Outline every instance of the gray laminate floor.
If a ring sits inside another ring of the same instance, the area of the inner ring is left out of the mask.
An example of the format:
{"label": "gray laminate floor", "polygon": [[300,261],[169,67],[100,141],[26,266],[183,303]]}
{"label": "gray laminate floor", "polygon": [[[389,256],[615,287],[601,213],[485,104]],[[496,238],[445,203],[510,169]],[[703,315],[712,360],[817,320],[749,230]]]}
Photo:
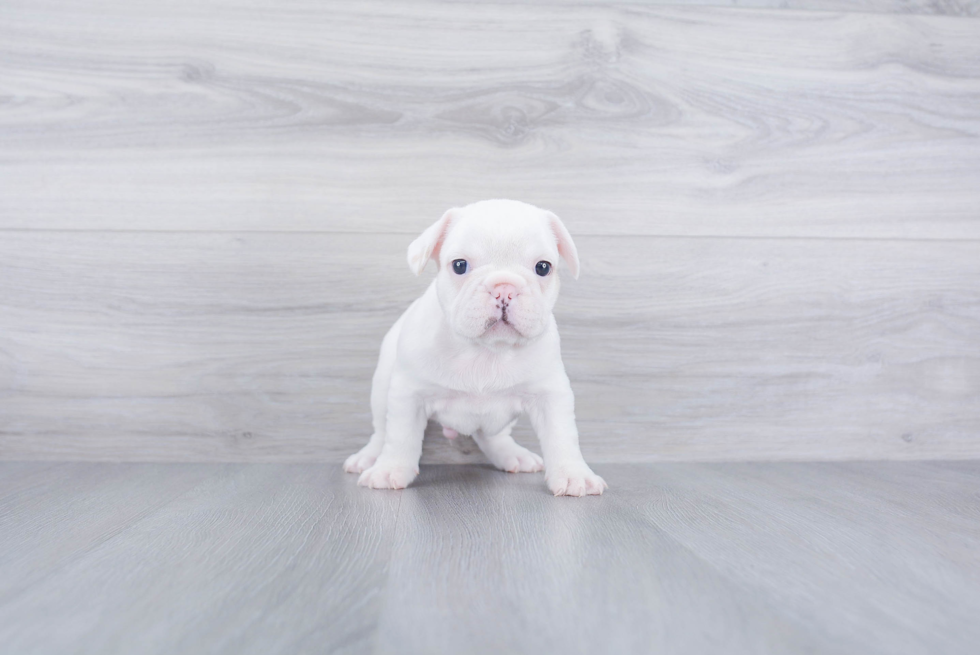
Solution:
{"label": "gray laminate floor", "polygon": [[547,494],[540,475],[509,475],[481,466],[425,466],[416,485],[403,492],[365,491],[335,466],[266,464],[172,464],[0,463],[0,649],[4,653],[541,653],[975,653],[980,628],[980,462],[844,463],[659,464],[598,466],[612,488],[603,498],[557,499]]}

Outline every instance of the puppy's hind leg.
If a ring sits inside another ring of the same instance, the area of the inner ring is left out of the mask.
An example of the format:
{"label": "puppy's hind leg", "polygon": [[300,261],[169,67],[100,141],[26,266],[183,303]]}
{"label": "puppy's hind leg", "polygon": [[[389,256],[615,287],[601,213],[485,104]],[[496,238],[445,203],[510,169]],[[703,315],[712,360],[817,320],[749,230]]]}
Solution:
{"label": "puppy's hind leg", "polygon": [[543,459],[538,455],[521,446],[515,442],[511,435],[515,420],[499,433],[488,437],[481,434],[472,435],[475,441],[494,466],[508,472],[535,472],[542,471],[544,467]]}
{"label": "puppy's hind leg", "polygon": [[396,350],[402,319],[399,319],[388,332],[383,340],[377,367],[372,380],[371,402],[373,433],[368,442],[361,450],[347,458],[344,464],[344,470],[349,473],[360,473],[373,466],[384,445],[386,429],[387,399],[391,376],[396,358]]}

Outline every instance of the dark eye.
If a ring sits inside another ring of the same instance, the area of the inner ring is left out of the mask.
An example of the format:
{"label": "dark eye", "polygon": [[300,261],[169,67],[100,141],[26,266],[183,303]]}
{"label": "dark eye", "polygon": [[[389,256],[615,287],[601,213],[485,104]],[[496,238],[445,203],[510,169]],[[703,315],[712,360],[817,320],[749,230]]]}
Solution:
{"label": "dark eye", "polygon": [[546,261],[541,261],[536,264],[535,268],[535,272],[540,276],[547,276],[550,272],[551,268],[551,264]]}
{"label": "dark eye", "polygon": [[453,260],[452,264],[453,270],[456,274],[461,275],[465,274],[467,270],[467,261],[462,259]]}

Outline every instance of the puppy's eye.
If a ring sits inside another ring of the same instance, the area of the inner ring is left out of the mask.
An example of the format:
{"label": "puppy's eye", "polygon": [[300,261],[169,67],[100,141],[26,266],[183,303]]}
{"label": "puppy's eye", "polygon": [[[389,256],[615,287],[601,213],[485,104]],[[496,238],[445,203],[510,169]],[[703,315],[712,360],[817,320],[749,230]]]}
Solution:
{"label": "puppy's eye", "polygon": [[452,261],[452,265],[454,273],[461,275],[465,274],[468,266],[467,261],[462,259]]}
{"label": "puppy's eye", "polygon": [[550,273],[552,265],[546,261],[541,261],[536,264],[535,268],[535,272],[540,276],[546,276]]}

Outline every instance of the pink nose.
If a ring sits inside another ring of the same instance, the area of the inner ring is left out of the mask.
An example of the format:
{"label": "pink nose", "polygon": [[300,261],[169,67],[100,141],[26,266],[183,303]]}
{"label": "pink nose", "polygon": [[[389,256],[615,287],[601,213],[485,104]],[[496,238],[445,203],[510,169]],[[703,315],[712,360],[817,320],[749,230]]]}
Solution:
{"label": "pink nose", "polygon": [[492,289],[491,294],[495,299],[507,302],[518,296],[517,288],[514,285],[505,283],[495,285]]}

